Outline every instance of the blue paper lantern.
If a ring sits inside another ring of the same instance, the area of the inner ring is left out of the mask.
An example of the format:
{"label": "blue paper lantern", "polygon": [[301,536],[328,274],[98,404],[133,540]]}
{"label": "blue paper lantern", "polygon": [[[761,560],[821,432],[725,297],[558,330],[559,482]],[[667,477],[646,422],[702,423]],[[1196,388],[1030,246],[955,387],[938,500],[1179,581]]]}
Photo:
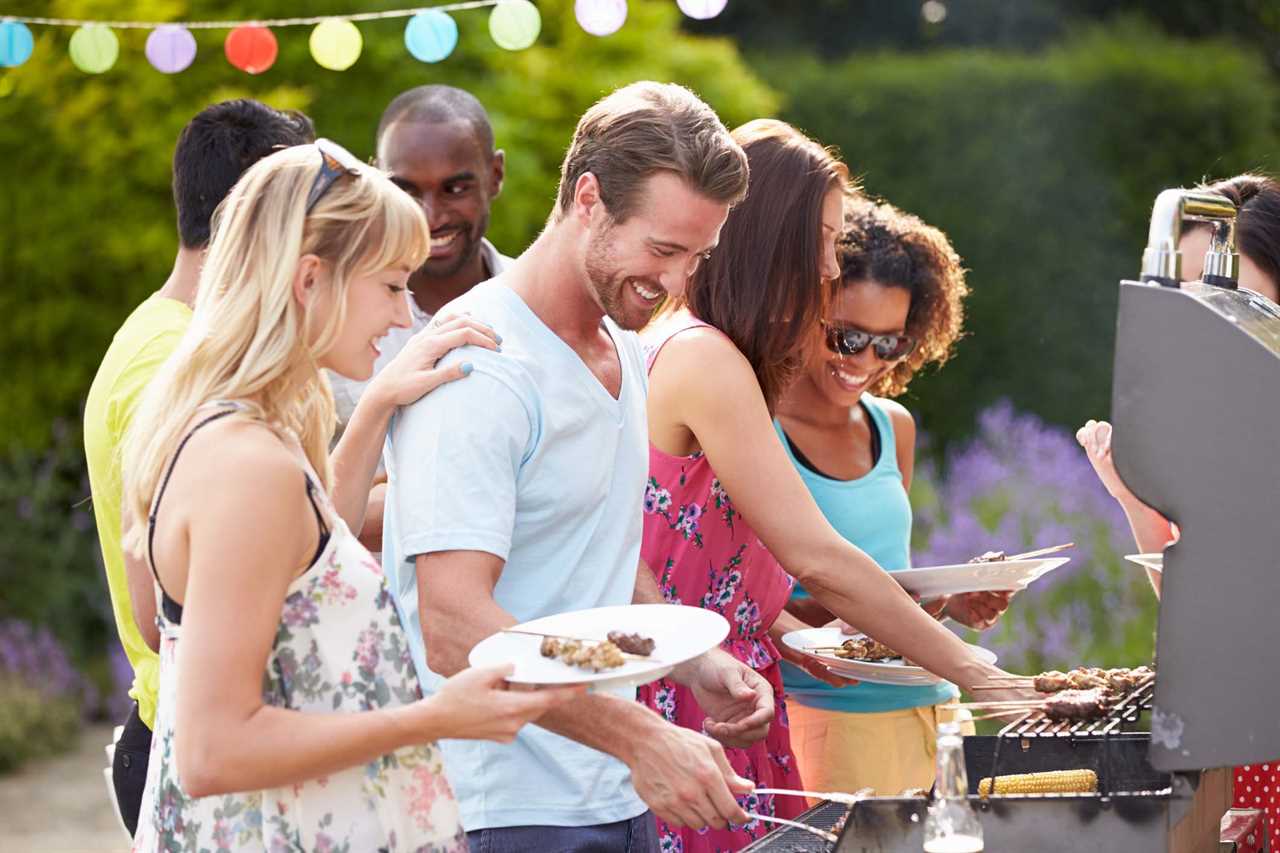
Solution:
{"label": "blue paper lantern", "polygon": [[32,33],[25,24],[15,21],[2,21],[0,25],[0,67],[16,67],[26,62],[32,54],[34,45]]}
{"label": "blue paper lantern", "polygon": [[412,17],[405,28],[405,44],[410,54],[420,61],[431,63],[439,62],[449,56],[456,47],[458,39],[458,29],[455,21],[447,14],[438,10],[427,10]]}

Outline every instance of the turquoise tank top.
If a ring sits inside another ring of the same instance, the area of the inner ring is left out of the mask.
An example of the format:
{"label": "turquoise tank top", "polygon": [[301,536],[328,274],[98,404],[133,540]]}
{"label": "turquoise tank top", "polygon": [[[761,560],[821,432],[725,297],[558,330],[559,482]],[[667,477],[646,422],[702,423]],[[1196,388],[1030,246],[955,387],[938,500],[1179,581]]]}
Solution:
{"label": "turquoise tank top", "polygon": [[[880,457],[867,475],[852,481],[835,480],[813,472],[796,458],[778,421],[773,423],[788,456],[824,515],[838,533],[864,551],[890,573],[910,567],[910,543],[912,511],[897,462],[895,437],[891,420],[880,399],[864,393],[861,398],[880,437]],[[885,685],[866,682],[838,689],[820,681],[784,660],[781,665],[784,686],[791,702],[832,711],[871,713],[934,705],[960,695],[955,686],[947,682],[922,687]],[[795,599],[809,596],[797,583],[792,594]]]}

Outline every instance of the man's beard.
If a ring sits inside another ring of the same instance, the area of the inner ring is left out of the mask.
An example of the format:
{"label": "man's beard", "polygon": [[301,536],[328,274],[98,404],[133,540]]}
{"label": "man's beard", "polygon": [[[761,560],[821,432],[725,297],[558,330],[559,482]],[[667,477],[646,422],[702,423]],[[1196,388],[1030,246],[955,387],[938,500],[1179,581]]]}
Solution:
{"label": "man's beard", "polygon": [[585,262],[587,276],[605,314],[624,330],[638,330],[644,327],[652,318],[657,309],[663,303],[660,299],[651,309],[641,310],[633,306],[626,292],[634,281],[649,290],[662,290],[661,285],[652,280],[624,276],[612,262],[612,254],[609,248],[610,228],[591,238]]}

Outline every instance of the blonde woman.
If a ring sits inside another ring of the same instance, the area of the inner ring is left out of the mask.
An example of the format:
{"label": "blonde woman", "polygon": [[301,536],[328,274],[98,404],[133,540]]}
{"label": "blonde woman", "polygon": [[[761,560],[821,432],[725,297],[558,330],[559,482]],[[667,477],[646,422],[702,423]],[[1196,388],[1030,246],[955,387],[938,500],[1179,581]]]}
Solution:
{"label": "blonde woman", "polygon": [[377,566],[355,538],[387,424],[395,408],[470,372],[466,366],[435,370],[440,355],[463,344],[496,349],[493,333],[468,319],[455,319],[417,337],[369,387],[331,459],[326,455],[334,423],[332,395],[321,368],[358,380],[370,377],[379,339],[392,327],[409,325],[406,278],[428,256],[429,234],[420,208],[385,177],[325,141],[275,153],[249,169],[220,209],[203,269],[191,329],[146,394],[124,448],[125,503],[136,522],[126,531],[129,548],[151,569],[160,592],[161,686],[151,762],[134,849],[466,850],[466,840],[434,740],[444,737],[510,741],[521,726],[575,691],[504,692],[503,670],[465,671],[422,700],[400,622]]}

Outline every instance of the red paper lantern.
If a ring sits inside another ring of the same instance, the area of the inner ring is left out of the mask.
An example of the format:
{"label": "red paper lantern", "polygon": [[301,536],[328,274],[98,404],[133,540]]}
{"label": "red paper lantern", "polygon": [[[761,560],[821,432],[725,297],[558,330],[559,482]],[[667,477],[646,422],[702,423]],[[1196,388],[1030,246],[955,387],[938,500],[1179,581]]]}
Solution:
{"label": "red paper lantern", "polygon": [[267,27],[245,25],[233,29],[227,36],[224,47],[227,59],[234,66],[250,74],[258,74],[270,68],[277,58],[278,46],[275,36]]}

